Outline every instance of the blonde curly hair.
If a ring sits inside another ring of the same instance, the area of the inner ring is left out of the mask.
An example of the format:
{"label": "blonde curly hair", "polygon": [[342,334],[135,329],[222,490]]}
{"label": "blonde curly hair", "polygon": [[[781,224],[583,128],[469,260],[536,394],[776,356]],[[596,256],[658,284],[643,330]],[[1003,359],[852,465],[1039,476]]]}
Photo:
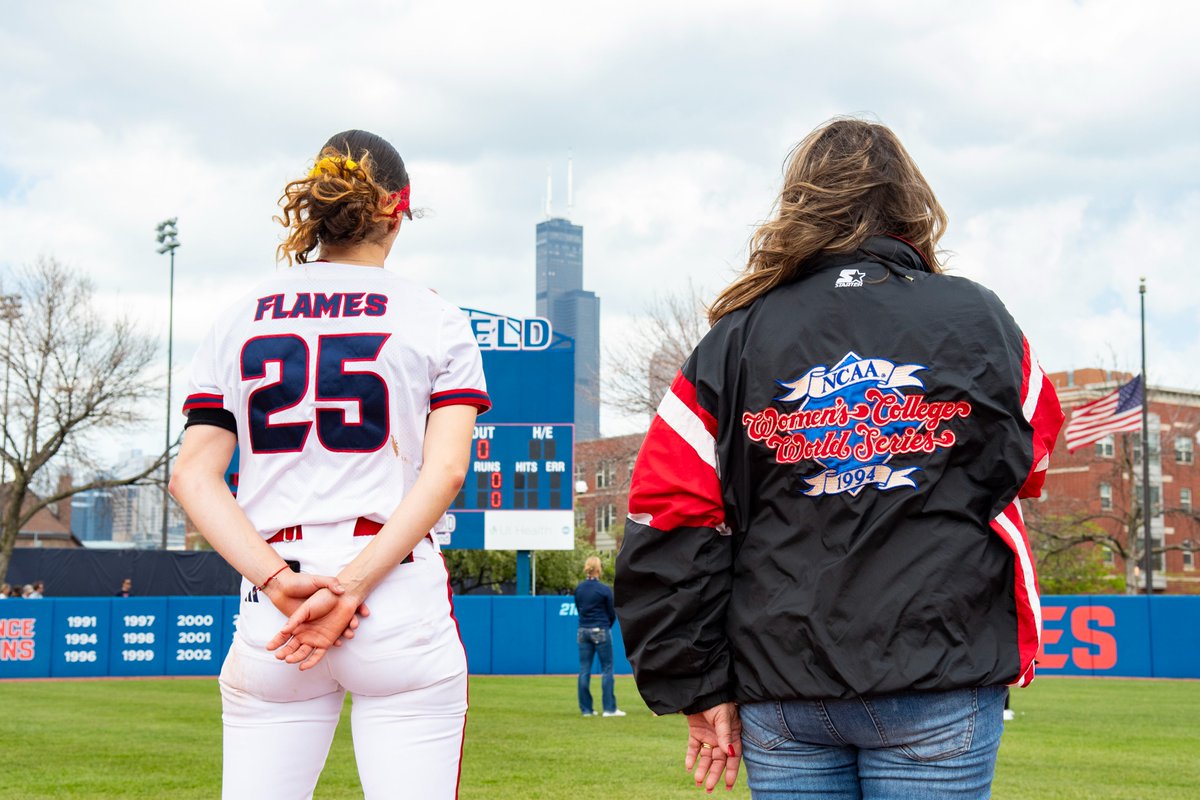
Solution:
{"label": "blonde curly hair", "polygon": [[283,213],[273,219],[288,229],[287,237],[277,248],[277,259],[293,263],[308,263],[309,255],[322,243],[350,245],[383,239],[399,204],[410,220],[414,214],[407,206],[409,179],[401,157],[390,144],[374,134],[355,130],[337,134],[329,140],[318,155],[308,176],[288,183],[278,201]]}

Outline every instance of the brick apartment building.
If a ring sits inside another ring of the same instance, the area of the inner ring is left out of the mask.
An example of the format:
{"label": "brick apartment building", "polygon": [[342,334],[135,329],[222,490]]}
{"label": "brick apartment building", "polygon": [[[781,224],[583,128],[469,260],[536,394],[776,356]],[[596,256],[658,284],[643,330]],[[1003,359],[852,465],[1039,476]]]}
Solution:
{"label": "brick apartment building", "polygon": [[589,537],[599,550],[615,549],[628,510],[629,481],[638,450],[644,437],[642,433],[597,439],[575,443],[575,503],[576,527],[587,527]]}
{"label": "brick apartment building", "polygon": [[[1200,545],[1200,513],[1197,506],[1200,478],[1195,455],[1200,446],[1200,392],[1151,387],[1150,395],[1150,480],[1153,511],[1152,534],[1157,545],[1178,548],[1161,554],[1154,562],[1155,590],[1171,593],[1200,593],[1200,572],[1197,567],[1198,554],[1188,548]],[[1043,499],[1026,504],[1028,517],[1056,517],[1087,521],[1116,534],[1124,526],[1136,525],[1137,536],[1142,536],[1140,524],[1131,517],[1139,503],[1141,464],[1138,452],[1140,433],[1118,434],[1069,454],[1061,434],[1047,478]],[[627,510],[630,474],[644,433],[577,442],[575,455],[576,525],[586,527],[598,549],[615,548]],[[1051,374],[1066,413],[1077,406],[1103,396],[1132,376],[1096,369],[1085,369]],[[1105,548],[1105,559],[1115,574],[1126,575],[1125,563],[1119,555]]]}
{"label": "brick apartment building", "polygon": [[[1149,454],[1151,506],[1151,533],[1156,547],[1177,548],[1158,555],[1153,562],[1154,590],[1172,593],[1200,594],[1200,574],[1196,567],[1197,554],[1190,549],[1200,545],[1200,518],[1195,503],[1200,480],[1195,454],[1200,444],[1200,392],[1151,387],[1149,394]],[[1054,516],[1066,519],[1086,520],[1127,541],[1130,527],[1139,539],[1144,536],[1140,515],[1142,470],[1139,433],[1118,433],[1069,454],[1060,434],[1045,485],[1044,495],[1035,508],[1027,507],[1027,518]],[[1133,376],[1095,368],[1050,374],[1068,418],[1072,409],[1109,393]],[[1105,559],[1115,574],[1126,575],[1126,565],[1119,555],[1105,548]],[[1139,590],[1145,584],[1139,568],[1136,573]]]}

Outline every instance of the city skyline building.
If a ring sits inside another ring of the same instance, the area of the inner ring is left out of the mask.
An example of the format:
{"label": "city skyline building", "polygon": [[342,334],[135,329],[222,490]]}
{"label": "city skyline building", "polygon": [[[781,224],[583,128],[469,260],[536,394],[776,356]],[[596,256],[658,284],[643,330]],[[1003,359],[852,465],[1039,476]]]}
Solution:
{"label": "city skyline building", "polygon": [[[161,546],[162,511],[163,495],[160,488],[153,484],[135,485],[112,487],[111,492],[111,541],[130,544],[136,548],[155,549]],[[184,549],[186,541],[184,512],[173,499],[169,502],[168,549]],[[153,463],[153,458],[136,449],[128,453],[117,466],[112,469],[113,474],[121,475],[135,473],[145,469]]]}
{"label": "city skyline building", "polygon": [[94,489],[75,494],[69,500],[71,508],[70,524],[71,532],[83,543],[99,542],[111,542],[113,538],[113,495],[110,489]]}
{"label": "city skyline building", "polygon": [[[554,330],[573,339],[575,343],[575,437],[578,442],[600,437],[600,298],[593,292],[583,289],[583,226],[572,223],[567,217],[553,216],[549,177],[546,204],[547,218],[536,226],[536,314],[549,320]],[[572,204],[571,189],[571,169],[568,165],[568,216]]]}

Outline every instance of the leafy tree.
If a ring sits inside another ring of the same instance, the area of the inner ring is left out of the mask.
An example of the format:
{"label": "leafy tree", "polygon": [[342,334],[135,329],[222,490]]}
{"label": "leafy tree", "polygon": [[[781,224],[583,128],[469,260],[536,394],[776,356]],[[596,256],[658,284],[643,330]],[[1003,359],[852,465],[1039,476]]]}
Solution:
{"label": "leafy tree", "polygon": [[[1106,594],[1125,592],[1124,578],[1112,574],[1109,566],[1105,562],[1100,547],[1081,547],[1077,540],[1085,537],[1098,538],[1103,537],[1103,530],[1095,523],[1084,522],[1074,538],[1052,537],[1033,529],[1029,533],[1041,591],[1047,594]],[[1070,520],[1059,520],[1054,523],[1058,531],[1064,531],[1071,524]]]}
{"label": "leafy tree", "polygon": [[82,491],[138,483],[162,469],[162,456],[144,472],[118,479],[98,479],[75,486],[52,488],[38,494],[33,488],[53,485],[46,478],[50,464],[65,461],[84,467],[83,473],[98,473],[89,456],[92,433],[124,429],[143,420],[144,401],[161,395],[161,385],[148,373],[158,348],[153,340],[139,333],[128,319],[104,320],[93,304],[93,286],[87,278],[52,258],[42,258],[17,273],[13,294],[3,294],[6,325],[0,339],[0,367],[3,371],[5,401],[0,429],[0,453],[6,479],[0,512],[0,576],[5,575],[19,531],[37,511]]}
{"label": "leafy tree", "polygon": [[506,587],[513,585],[516,578],[516,551],[478,550],[457,549],[443,551],[453,591],[457,594],[481,593],[486,594],[501,594]]}
{"label": "leafy tree", "polygon": [[611,585],[615,569],[615,551],[594,551],[589,543],[588,530],[584,525],[575,530],[575,549],[567,551],[540,551],[536,557],[536,590],[538,594],[570,594],[584,577],[584,565],[588,557],[595,556],[601,559],[602,568],[601,580]]}
{"label": "leafy tree", "polygon": [[[575,532],[575,546],[574,550],[537,551],[534,555],[535,589],[537,594],[570,594],[583,576],[584,563],[593,554],[602,560],[602,580],[611,585],[615,568],[615,552],[592,551],[586,527],[578,527]],[[514,584],[516,577],[516,551],[480,550],[448,550],[444,552],[452,588],[458,594],[481,593],[502,593]]]}

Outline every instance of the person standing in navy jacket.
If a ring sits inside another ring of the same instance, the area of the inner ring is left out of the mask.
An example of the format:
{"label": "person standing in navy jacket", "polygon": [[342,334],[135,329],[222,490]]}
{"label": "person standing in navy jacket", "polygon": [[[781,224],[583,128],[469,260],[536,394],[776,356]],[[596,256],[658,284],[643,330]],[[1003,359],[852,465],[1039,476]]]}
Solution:
{"label": "person standing in navy jacket", "polygon": [[601,565],[599,558],[592,556],[585,561],[585,579],[576,587],[574,595],[579,622],[578,639],[580,666],[578,682],[578,699],[582,716],[589,717],[595,715],[590,685],[593,660],[598,655],[601,669],[603,716],[610,717],[625,716],[625,712],[617,708],[614,690],[613,657],[611,628],[615,618],[613,595],[612,589],[600,581]]}

